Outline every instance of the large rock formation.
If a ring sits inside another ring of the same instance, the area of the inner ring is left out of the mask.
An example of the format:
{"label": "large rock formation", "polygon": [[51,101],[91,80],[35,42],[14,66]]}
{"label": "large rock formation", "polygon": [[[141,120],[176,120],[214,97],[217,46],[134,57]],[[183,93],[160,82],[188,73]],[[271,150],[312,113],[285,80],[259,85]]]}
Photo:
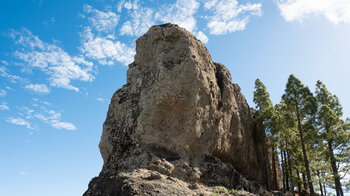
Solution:
{"label": "large rock formation", "polygon": [[166,24],[151,27],[149,31],[136,41],[136,56],[127,73],[127,83],[113,95],[105,123],[99,147],[104,161],[104,165],[100,175],[91,181],[88,189],[84,195],[88,196],[103,195],[132,195],[136,194],[161,195],[187,195],[206,194],[216,190],[215,186],[221,186],[230,189],[242,189],[255,193],[261,193],[267,184],[263,153],[260,146],[263,144],[262,133],[254,128],[251,111],[238,85],[232,83],[230,73],[224,65],[213,62],[207,48],[196,38],[191,33],[176,25]]}

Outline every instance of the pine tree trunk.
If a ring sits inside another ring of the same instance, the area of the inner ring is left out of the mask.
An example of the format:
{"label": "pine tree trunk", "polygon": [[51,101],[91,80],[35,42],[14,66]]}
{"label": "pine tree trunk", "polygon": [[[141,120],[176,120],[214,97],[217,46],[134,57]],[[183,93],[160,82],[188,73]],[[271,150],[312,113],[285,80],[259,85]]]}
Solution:
{"label": "pine tree trunk", "polygon": [[296,172],[298,177],[298,191],[300,194],[301,190],[301,182],[299,170],[296,168]]}
{"label": "pine tree trunk", "polygon": [[291,159],[289,150],[287,150],[288,163],[289,167],[290,182],[291,186],[291,190],[293,193],[294,196],[294,185],[293,181],[292,168],[292,162],[291,164],[292,160]]}
{"label": "pine tree trunk", "polygon": [[263,141],[264,141],[262,145],[263,145],[263,157],[265,174],[266,184],[266,188],[269,192],[271,190],[269,174],[269,169],[268,158],[267,154],[268,156],[266,145],[266,137],[265,130],[263,129],[261,130],[264,130],[263,135]]}
{"label": "pine tree trunk", "polygon": [[287,160],[286,151],[284,150],[283,152],[285,165],[285,169],[286,183],[286,187],[287,191],[290,191],[289,182],[289,176],[288,167]]}
{"label": "pine tree trunk", "polygon": [[[335,183],[336,188],[336,192],[337,196],[344,196],[342,188],[338,171],[336,163],[336,160],[333,151],[332,145],[333,141],[332,140],[328,140],[328,146],[331,163],[331,165],[333,172],[333,176]],[[328,134],[328,129],[327,132]]]}
{"label": "pine tree trunk", "polygon": [[309,162],[307,157],[305,143],[304,139],[303,132],[301,124],[300,116],[298,107],[296,106],[297,119],[298,123],[299,134],[301,142],[303,155],[304,159],[304,161],[307,177],[309,187],[310,191],[310,195],[312,196],[316,195],[314,193],[313,185],[311,179],[311,175],[309,166]]}
{"label": "pine tree trunk", "polygon": [[[281,164],[282,172],[282,176],[283,186],[284,194],[286,191],[286,184],[285,175],[286,177],[285,172],[285,167],[284,163],[283,150],[284,149],[280,148]],[[281,147],[281,142],[280,145]]]}
{"label": "pine tree trunk", "polygon": [[306,179],[305,174],[303,171],[302,174],[303,182],[304,190],[307,190],[308,189],[308,185]]}
{"label": "pine tree trunk", "polygon": [[320,189],[321,193],[321,196],[325,195],[323,193],[323,189],[320,176],[319,171],[318,169],[317,171],[317,175],[319,182]]}
{"label": "pine tree trunk", "polygon": [[272,151],[271,149],[272,153],[272,159],[273,173],[273,177],[274,181],[273,185],[274,187],[272,188],[277,189],[278,189],[277,176],[276,162],[275,157],[276,159],[275,154],[275,148],[276,147],[272,146]]}
{"label": "pine tree trunk", "polygon": [[[324,190],[323,191],[325,196],[327,196],[327,193],[325,181],[322,185]],[[325,172],[321,172],[321,175],[322,179],[325,179],[325,174],[324,176]]]}

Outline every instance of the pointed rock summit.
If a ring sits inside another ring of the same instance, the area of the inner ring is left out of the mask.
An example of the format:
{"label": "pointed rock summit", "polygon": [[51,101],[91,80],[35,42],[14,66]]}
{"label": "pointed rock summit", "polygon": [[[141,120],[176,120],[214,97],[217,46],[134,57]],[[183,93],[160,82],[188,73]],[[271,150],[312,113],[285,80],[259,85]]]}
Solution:
{"label": "pointed rock summit", "polygon": [[173,24],[151,26],[148,32],[136,41],[136,53],[134,62],[130,64],[127,74],[127,83],[113,95],[103,127],[102,137],[99,146],[104,162],[102,170],[98,177],[92,179],[84,196],[145,195],[208,195],[221,187],[228,190],[235,189],[248,191],[252,193],[260,194],[267,185],[271,186],[273,182],[271,170],[268,176],[264,160],[262,132],[255,128],[252,118],[251,111],[237,84],[232,84],[231,76],[228,70],[224,65],[213,62],[207,48],[195,37],[183,28]]}

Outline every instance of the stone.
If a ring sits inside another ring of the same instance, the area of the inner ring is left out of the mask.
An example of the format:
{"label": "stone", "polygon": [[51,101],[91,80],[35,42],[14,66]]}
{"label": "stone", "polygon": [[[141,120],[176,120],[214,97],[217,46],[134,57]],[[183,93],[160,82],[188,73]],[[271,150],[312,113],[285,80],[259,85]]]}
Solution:
{"label": "stone", "polygon": [[266,180],[263,169],[261,148],[257,147],[263,142],[261,133],[254,125],[251,111],[237,84],[232,84],[231,76],[227,68],[219,63],[214,63],[207,48],[195,37],[191,33],[176,25],[168,24],[152,26],[147,33],[136,41],[136,53],[134,62],[129,65],[126,84],[113,95],[104,125],[99,148],[104,161],[104,165],[100,175],[91,181],[84,196],[101,195],[205,195],[214,190],[216,186],[222,186],[228,189],[241,189],[257,194],[262,193]]}

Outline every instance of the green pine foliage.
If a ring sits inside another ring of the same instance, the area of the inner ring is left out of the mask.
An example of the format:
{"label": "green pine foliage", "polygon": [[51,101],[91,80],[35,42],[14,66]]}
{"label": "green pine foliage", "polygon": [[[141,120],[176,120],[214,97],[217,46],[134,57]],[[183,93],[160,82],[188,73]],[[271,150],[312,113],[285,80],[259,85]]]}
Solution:
{"label": "green pine foliage", "polygon": [[315,95],[310,91],[308,87],[303,85],[302,82],[293,75],[290,75],[287,82],[285,92],[280,103],[273,106],[270,96],[264,84],[258,78],[255,82],[254,101],[256,105],[256,112],[254,116],[255,123],[264,131],[266,143],[270,145],[265,148],[279,149],[274,152],[280,154],[281,171],[283,182],[283,189],[286,191],[296,191],[301,192],[304,190],[310,191],[310,195],[315,195],[315,190],[322,195],[329,195],[329,188],[333,188],[338,196],[343,196],[344,189],[350,191],[350,180],[345,177],[350,175],[350,118],[344,120],[343,116],[342,107],[337,96],[330,93],[326,87],[321,81],[317,81],[316,86]]}
{"label": "green pine foliage", "polygon": [[344,173],[346,169],[347,162],[348,156],[345,155],[349,148],[349,134],[347,130],[347,124],[341,118],[343,113],[342,108],[337,96],[333,95],[328,91],[326,87],[321,81],[317,81],[316,86],[316,96],[318,104],[318,110],[316,123],[318,128],[319,134],[322,140],[321,141],[325,142],[326,146],[324,149],[325,155],[325,159],[329,161],[331,166],[331,170],[337,195],[344,196],[343,191],[341,183],[341,173]]}

